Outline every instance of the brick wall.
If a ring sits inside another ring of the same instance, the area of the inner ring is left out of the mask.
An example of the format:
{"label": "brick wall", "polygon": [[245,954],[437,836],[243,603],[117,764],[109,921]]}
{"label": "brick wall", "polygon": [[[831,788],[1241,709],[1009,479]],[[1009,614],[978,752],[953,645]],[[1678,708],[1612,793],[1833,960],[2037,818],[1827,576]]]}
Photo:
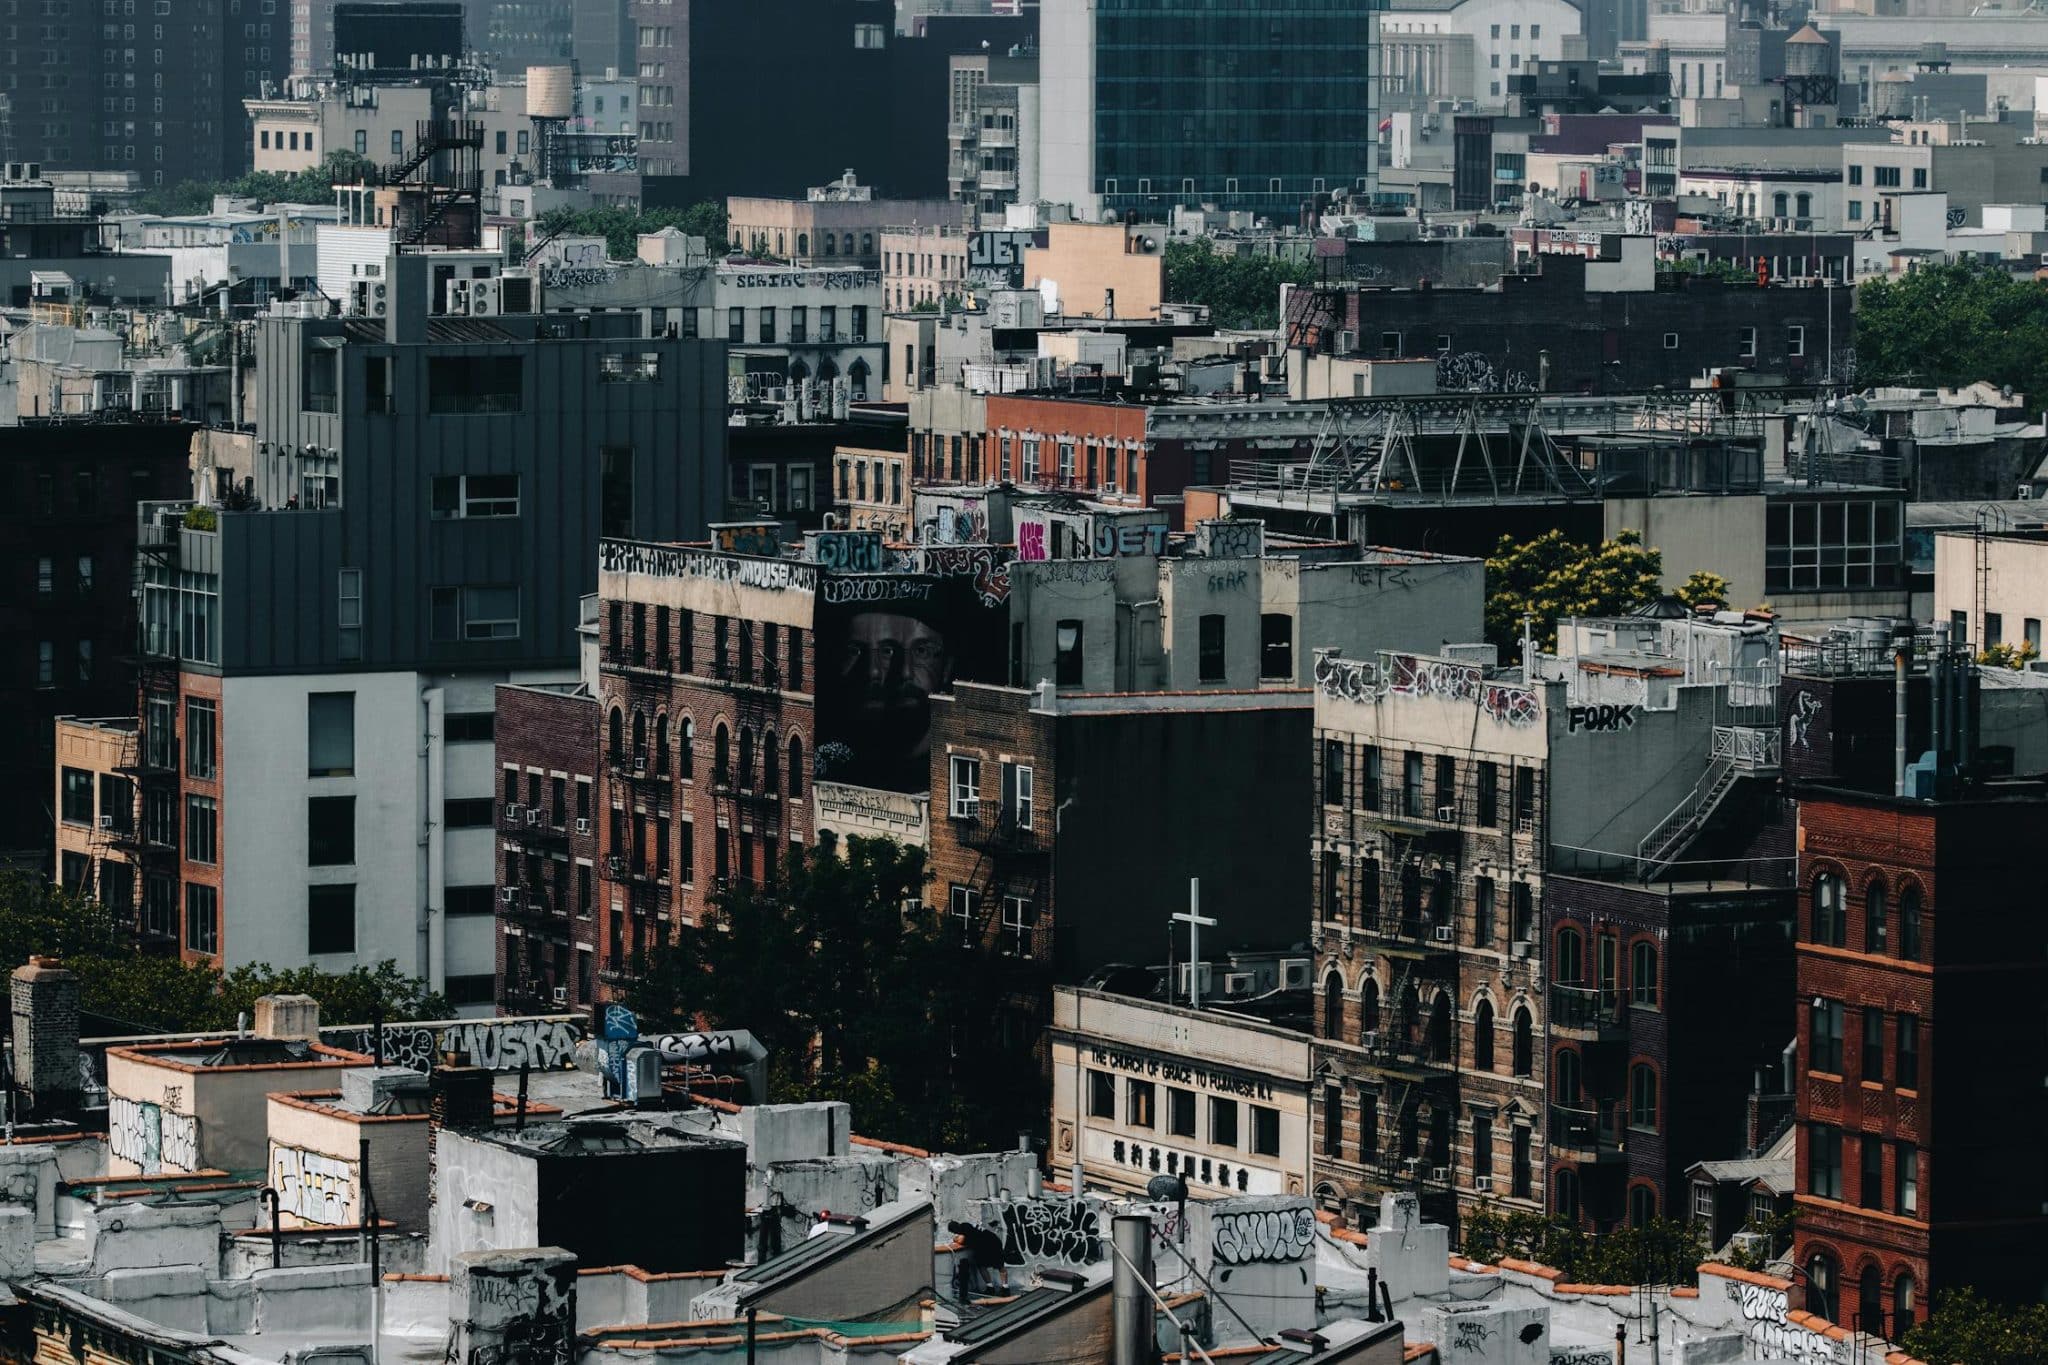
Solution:
{"label": "brick wall", "polygon": [[[600,814],[597,798],[598,708],[593,698],[555,690],[503,685],[497,690],[495,736],[498,766],[494,800],[498,848],[494,864],[494,904],[498,922],[496,965],[498,1002],[515,1011],[590,1007],[598,997],[596,953],[599,941],[596,884]],[[539,824],[528,821],[536,780],[539,788]],[[517,905],[506,902],[507,888],[521,892]],[[558,777],[563,782],[559,807],[554,783]]]}

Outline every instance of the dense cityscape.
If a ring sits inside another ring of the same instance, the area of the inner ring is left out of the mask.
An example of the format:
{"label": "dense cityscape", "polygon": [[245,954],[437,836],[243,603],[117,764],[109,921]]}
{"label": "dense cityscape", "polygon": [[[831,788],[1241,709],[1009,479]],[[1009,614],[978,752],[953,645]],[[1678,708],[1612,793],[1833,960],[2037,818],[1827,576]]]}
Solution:
{"label": "dense cityscape", "polygon": [[2048,15],[2023,0],[232,0],[0,0],[0,957],[12,1004],[0,1065],[0,1365],[1162,1365],[1736,1365],[2037,1365],[2048,1360],[2048,941],[2027,902],[2048,804]]}

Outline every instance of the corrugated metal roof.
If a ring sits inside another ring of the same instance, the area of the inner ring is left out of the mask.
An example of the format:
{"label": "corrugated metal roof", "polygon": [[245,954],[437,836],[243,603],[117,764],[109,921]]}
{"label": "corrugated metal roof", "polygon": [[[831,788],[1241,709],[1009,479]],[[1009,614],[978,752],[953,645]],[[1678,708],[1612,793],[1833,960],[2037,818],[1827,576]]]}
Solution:
{"label": "corrugated metal roof", "polygon": [[1063,1310],[1068,1306],[1085,1301],[1109,1289],[1109,1281],[1072,1292],[1058,1289],[1040,1288],[1029,1291],[946,1332],[946,1341],[965,1344],[986,1344]]}

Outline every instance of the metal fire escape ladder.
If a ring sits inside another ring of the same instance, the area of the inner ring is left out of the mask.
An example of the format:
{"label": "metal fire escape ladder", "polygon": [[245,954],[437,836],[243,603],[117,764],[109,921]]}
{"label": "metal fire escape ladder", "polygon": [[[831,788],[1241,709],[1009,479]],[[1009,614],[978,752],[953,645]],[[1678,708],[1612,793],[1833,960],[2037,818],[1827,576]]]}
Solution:
{"label": "metal fire escape ladder", "polygon": [[1706,824],[1739,780],[1740,773],[1731,759],[1720,757],[1711,762],[1693,789],[1659,825],[1639,841],[1636,852],[1640,879],[1646,883],[1653,880],[1669,866]]}

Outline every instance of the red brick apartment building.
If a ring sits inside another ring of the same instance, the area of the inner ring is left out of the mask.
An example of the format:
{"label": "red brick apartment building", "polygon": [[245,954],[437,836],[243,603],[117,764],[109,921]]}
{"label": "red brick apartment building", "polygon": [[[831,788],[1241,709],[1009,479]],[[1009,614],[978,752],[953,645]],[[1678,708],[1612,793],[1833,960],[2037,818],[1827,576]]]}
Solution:
{"label": "red brick apartment building", "polygon": [[1794,1260],[1810,1311],[1895,1340],[1945,1290],[1969,1285],[1993,1297],[2032,1301],[2043,1291],[2042,1247],[2048,1239],[2048,1170],[2040,1145],[2048,1104],[2039,1058],[2048,988],[2048,941],[2040,927],[2038,838],[2048,822],[2048,783],[2016,780],[1983,782],[1931,801],[1816,784],[1798,786],[1801,892],[1796,975],[1801,1018],[1795,1103],[1799,1126]]}
{"label": "red brick apartment building", "polygon": [[579,686],[505,685],[497,689],[495,730],[500,772],[495,821],[501,867],[496,880],[498,928],[496,1001],[503,1010],[516,1014],[587,1008],[597,1000],[597,955],[601,946],[597,879],[599,874],[598,763],[599,704]]}

